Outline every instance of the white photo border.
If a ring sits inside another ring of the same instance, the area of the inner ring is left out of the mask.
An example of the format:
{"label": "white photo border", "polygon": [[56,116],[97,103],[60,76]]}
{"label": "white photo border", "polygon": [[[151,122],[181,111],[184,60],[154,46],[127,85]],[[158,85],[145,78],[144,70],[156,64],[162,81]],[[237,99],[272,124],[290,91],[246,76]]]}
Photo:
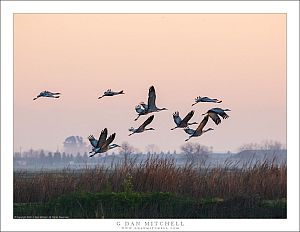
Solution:
{"label": "white photo border", "polygon": [[[288,196],[287,219],[193,219],[167,220],[180,222],[184,224],[178,231],[240,231],[244,230],[275,231],[293,231],[299,229],[299,1],[293,1],[139,1],[44,1],[40,2],[34,1],[1,1],[1,8],[1,229],[7,231],[62,231],[66,230],[73,231],[123,231],[119,223],[142,221],[164,221],[168,219],[159,219],[140,220],[130,219],[126,220],[112,219],[103,219],[99,220],[91,219],[56,219],[55,221],[47,219],[13,219],[13,15],[17,13],[280,13],[287,14],[287,154],[288,178],[287,182]],[[142,231],[152,231],[146,229]]]}

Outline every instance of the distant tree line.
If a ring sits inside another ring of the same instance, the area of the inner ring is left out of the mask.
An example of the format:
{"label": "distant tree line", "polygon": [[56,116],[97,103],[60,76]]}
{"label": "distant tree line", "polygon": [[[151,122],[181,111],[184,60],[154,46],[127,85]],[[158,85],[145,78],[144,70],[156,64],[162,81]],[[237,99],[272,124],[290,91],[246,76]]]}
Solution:
{"label": "distant tree line", "polygon": [[[101,162],[106,155],[105,153],[95,157],[89,158],[87,151],[82,154],[78,152],[76,155],[70,153],[55,151],[57,152],[46,152],[43,150],[37,151],[32,149],[23,153],[17,152],[14,153],[14,163],[15,167],[25,166],[24,167],[30,166],[49,167],[66,166],[70,164],[72,165],[89,163],[90,164]],[[185,143],[181,148],[181,153],[177,154],[175,150],[173,153],[169,152],[165,153],[160,151],[159,147],[153,144],[148,145],[146,148],[146,153],[141,153],[135,148],[127,142],[121,143],[121,149],[117,155],[122,161],[126,165],[135,162],[139,155],[157,155],[161,156],[165,155],[167,156],[172,155],[181,158],[186,159],[190,163],[195,163],[201,161],[205,161],[210,153],[212,153],[212,147],[208,147],[197,143]],[[114,152],[112,155],[116,155]]]}
{"label": "distant tree line", "polygon": [[22,153],[22,155],[18,152],[14,153],[14,165],[19,166],[52,166],[63,165],[73,163],[85,163],[88,158],[88,154],[86,152],[83,154],[78,153],[75,155],[71,154],[67,154],[64,152],[60,153],[62,152],[57,151],[53,153],[54,152],[44,152],[44,150],[39,151],[33,151],[31,150],[30,152],[26,152]]}
{"label": "distant tree line", "polygon": [[271,140],[265,140],[259,143],[247,143],[241,146],[240,145],[239,151],[252,150],[269,150],[273,151],[284,150],[286,149],[286,145],[283,144],[277,141]]}

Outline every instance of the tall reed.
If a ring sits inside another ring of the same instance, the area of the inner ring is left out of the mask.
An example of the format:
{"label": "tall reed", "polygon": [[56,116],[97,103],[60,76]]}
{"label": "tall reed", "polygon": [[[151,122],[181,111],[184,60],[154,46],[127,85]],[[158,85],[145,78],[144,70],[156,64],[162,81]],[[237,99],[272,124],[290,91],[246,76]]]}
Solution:
{"label": "tall reed", "polygon": [[80,191],[91,192],[101,192],[106,191],[121,192],[127,190],[129,181],[132,191],[141,192],[168,192],[173,193],[179,196],[189,196],[197,199],[211,197],[217,197],[225,199],[230,199],[241,196],[256,197],[263,199],[273,199],[286,198],[287,186],[287,164],[277,165],[273,162],[264,161],[250,166],[246,164],[241,168],[237,168],[236,164],[229,163],[224,167],[211,168],[202,164],[196,164],[188,163],[183,167],[176,166],[174,159],[159,159],[151,155],[147,160],[139,163],[133,161],[126,164],[113,165],[110,167],[98,166],[94,168],[86,167],[80,170],[72,170],[68,168],[61,171],[47,171],[43,170],[33,173],[23,171],[14,173],[14,203],[42,202],[46,202],[50,199],[62,195]]}

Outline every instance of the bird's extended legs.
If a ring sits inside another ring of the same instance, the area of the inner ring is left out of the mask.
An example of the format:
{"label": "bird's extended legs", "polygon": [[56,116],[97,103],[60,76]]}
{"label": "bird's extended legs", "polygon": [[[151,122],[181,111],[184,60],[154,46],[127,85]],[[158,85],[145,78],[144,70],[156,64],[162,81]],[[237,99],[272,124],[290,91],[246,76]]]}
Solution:
{"label": "bird's extended legs", "polygon": [[139,120],[137,119],[141,116],[139,115],[138,114],[137,118],[134,119],[134,121]]}
{"label": "bird's extended legs", "polygon": [[179,127],[175,127],[170,130],[173,130],[177,128]]}
{"label": "bird's extended legs", "polygon": [[191,135],[189,138],[185,140],[186,142],[193,137]]}

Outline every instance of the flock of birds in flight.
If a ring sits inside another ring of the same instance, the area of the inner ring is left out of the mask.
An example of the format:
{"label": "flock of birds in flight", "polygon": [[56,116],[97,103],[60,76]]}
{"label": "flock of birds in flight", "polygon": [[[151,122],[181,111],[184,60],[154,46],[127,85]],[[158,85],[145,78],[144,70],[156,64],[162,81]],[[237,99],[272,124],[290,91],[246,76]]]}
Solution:
{"label": "flock of birds in flight", "polygon": [[[205,115],[204,117],[196,129],[189,128],[190,125],[199,124],[196,122],[189,122],[194,114],[194,110],[190,111],[182,120],[177,110],[173,115],[173,119],[176,125],[176,126],[170,130],[173,130],[177,128],[181,128],[190,136],[184,141],[187,141],[193,137],[198,137],[214,128],[204,129],[210,117],[216,125],[220,124],[221,120],[220,116],[224,119],[229,117],[225,111],[230,111],[230,109],[213,108],[201,115]],[[112,144],[113,140],[115,139],[116,133],[111,134],[107,139],[108,132],[106,127],[104,130],[102,130],[98,140],[91,134],[88,138],[92,147],[90,158],[99,153],[103,153],[109,150],[120,146],[116,144]],[[166,108],[158,108],[156,105],[156,94],[154,86],[150,86],[148,94],[148,98],[147,105],[144,101],[140,103],[134,108],[138,115],[134,120],[136,121],[141,116],[147,115],[151,113],[167,110]],[[144,132],[148,130],[156,130],[153,128],[145,128],[154,120],[154,115],[150,115],[137,129],[132,127],[128,130],[131,132],[129,136],[135,134]],[[202,97],[198,96],[200,97],[195,98],[195,103],[192,104],[192,106],[202,102],[221,103],[222,101],[217,99],[213,99],[208,97]],[[59,98],[61,93],[53,93],[49,91],[43,91],[36,97],[32,100],[35,100],[41,97]],[[109,96],[114,96],[124,94],[123,90],[118,92],[115,92],[110,89],[104,92],[102,96],[98,97],[98,99]]]}

